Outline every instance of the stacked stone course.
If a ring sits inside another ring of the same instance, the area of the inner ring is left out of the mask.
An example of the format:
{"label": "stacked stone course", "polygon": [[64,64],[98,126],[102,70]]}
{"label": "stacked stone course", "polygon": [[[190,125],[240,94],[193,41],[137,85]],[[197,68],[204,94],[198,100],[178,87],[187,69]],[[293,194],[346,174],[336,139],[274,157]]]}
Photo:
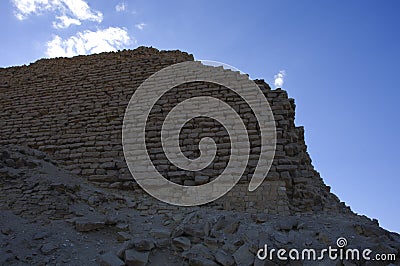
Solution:
{"label": "stacked stone course", "polygon": [[[44,151],[65,168],[76,174],[84,176],[103,187],[141,190],[137,188],[126,165],[123,154],[121,140],[122,122],[127,104],[138,86],[149,76],[165,67],[175,63],[194,60],[192,55],[178,51],[159,51],[153,48],[140,47],[133,50],[70,58],[42,59],[28,66],[6,68],[0,69],[0,144],[22,144]],[[275,119],[277,130],[277,142],[275,158],[270,171],[262,186],[253,192],[248,192],[248,183],[257,159],[251,160],[244,175],[238,184],[223,197],[212,204],[227,209],[235,209],[253,212],[286,213],[326,211],[337,212],[348,211],[323,182],[318,172],[313,169],[304,139],[304,127],[296,127],[294,122],[295,112],[295,101],[287,96],[287,92],[281,89],[273,90],[262,80],[255,80],[269,101]],[[185,84],[174,89],[158,102],[158,106],[153,110],[154,118],[160,115],[165,116],[170,105],[176,104],[183,99],[199,95],[209,95],[236,104],[240,102],[230,91],[223,87],[204,83]],[[198,119],[193,121],[183,128],[181,139],[182,149],[188,157],[194,157],[198,155],[196,147],[200,138],[207,136],[215,137],[222,145],[226,144],[226,132],[215,122],[205,119]],[[209,172],[201,175],[184,175],[168,164],[157,164],[157,169],[173,182],[188,185],[196,185],[213,178],[225,168],[227,156],[222,149]],[[149,155],[155,160],[163,156],[161,146],[148,140]],[[249,126],[249,137],[255,141],[251,151],[257,153],[258,128]],[[250,110],[239,103],[236,107],[244,114],[249,125],[255,125]],[[146,133],[146,138],[156,135],[159,129],[148,127]],[[225,150],[230,148],[225,145]]]}

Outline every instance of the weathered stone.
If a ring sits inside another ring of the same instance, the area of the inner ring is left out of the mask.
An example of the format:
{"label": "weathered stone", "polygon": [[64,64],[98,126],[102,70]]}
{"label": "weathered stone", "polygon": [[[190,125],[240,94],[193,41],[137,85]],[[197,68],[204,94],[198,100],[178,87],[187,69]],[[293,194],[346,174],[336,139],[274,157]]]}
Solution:
{"label": "weathered stone", "polygon": [[129,231],[129,224],[119,223],[115,226],[115,227],[117,231]]}
{"label": "weathered stone", "polygon": [[155,228],[157,229],[152,229],[150,232],[151,235],[156,238],[169,238],[171,234],[171,231],[169,229],[161,228]]}
{"label": "weathered stone", "polygon": [[124,242],[123,243],[119,248],[116,253],[116,254],[120,259],[124,259],[125,253],[126,250],[131,249],[133,248],[133,244],[131,240],[130,242],[129,240]]}
{"label": "weathered stone", "polygon": [[0,160],[5,161],[5,160],[10,158],[10,153],[6,150],[5,150],[1,152],[0,156]]}
{"label": "weathered stone", "polygon": [[226,221],[225,216],[219,216],[217,220],[217,221],[214,226],[214,230],[220,230],[226,226]]}
{"label": "weathered stone", "polygon": [[1,233],[5,235],[9,235],[13,233],[13,230],[11,228],[7,227],[3,228],[1,228]]}
{"label": "weathered stone", "polygon": [[12,168],[16,167],[15,161],[12,159],[7,159],[6,158],[5,163],[8,167],[14,167]]}
{"label": "weathered stone", "polygon": [[107,253],[100,255],[97,259],[98,264],[101,266],[123,266],[126,264],[112,252],[107,252]]}
{"label": "weathered stone", "polygon": [[278,264],[274,263],[274,262],[267,259],[263,260],[259,260],[257,257],[254,262],[254,266],[278,266]]}
{"label": "weathered stone", "polygon": [[288,217],[278,223],[277,228],[277,230],[285,231],[289,231],[293,229],[296,229],[298,224],[298,221],[296,217]]}
{"label": "weathered stone", "polygon": [[132,234],[131,236],[128,232],[121,231],[123,232],[117,232],[117,239],[119,242],[123,242],[131,239],[132,238]]}
{"label": "weathered stone", "polygon": [[75,221],[75,227],[77,231],[82,232],[87,232],[95,230],[104,228],[105,226],[105,222],[103,221],[93,221],[86,219],[79,219]]}
{"label": "weathered stone", "polygon": [[207,176],[195,176],[195,184],[198,185],[204,184],[209,182],[209,177]]}
{"label": "weathered stone", "polygon": [[234,259],[237,265],[239,265],[248,266],[253,265],[255,259],[255,255],[250,252],[249,250],[249,246],[247,244],[243,244],[233,255]]}
{"label": "weathered stone", "polygon": [[290,242],[290,240],[288,236],[284,233],[276,232],[274,232],[273,237],[277,242],[283,245],[284,245]]}
{"label": "weathered stone", "polygon": [[43,244],[40,248],[40,250],[44,255],[48,255],[52,253],[57,249],[58,249],[58,246],[54,243],[50,242],[50,243]]}
{"label": "weathered stone", "polygon": [[136,250],[141,251],[149,251],[155,247],[155,244],[153,240],[151,239],[142,239],[140,240],[135,240],[134,239],[133,244]]}
{"label": "weathered stone", "polygon": [[230,266],[234,264],[235,262],[234,258],[229,254],[222,250],[218,250],[215,255],[215,258],[217,262],[224,266]]}
{"label": "weathered stone", "polygon": [[259,223],[263,223],[267,221],[268,219],[268,214],[262,213],[260,215],[259,213],[256,217],[256,222]]}
{"label": "weathered stone", "polygon": [[223,231],[227,234],[231,234],[235,233],[238,229],[240,225],[240,221],[236,221],[226,226]]}
{"label": "weathered stone", "polygon": [[38,240],[43,239],[49,236],[51,234],[48,232],[44,231],[40,231],[36,233],[35,233],[32,238],[34,240]]}
{"label": "weathered stone", "polygon": [[209,259],[197,257],[189,260],[189,265],[192,266],[218,266],[218,264],[213,261]]}
{"label": "weathered stone", "polygon": [[125,251],[125,264],[128,266],[145,266],[148,262],[149,256],[149,252],[140,252],[133,249],[130,249]]}
{"label": "weathered stone", "polygon": [[106,163],[102,163],[100,166],[100,168],[107,170],[111,170],[116,169],[116,163],[114,162],[104,162]]}
{"label": "weathered stone", "polygon": [[205,235],[204,226],[201,224],[185,224],[183,227],[183,233],[190,236],[202,237]]}
{"label": "weathered stone", "polygon": [[188,250],[182,253],[182,257],[186,259],[192,259],[198,257],[202,258],[209,259],[213,260],[214,258],[211,251],[205,246],[202,244],[197,244]]}
{"label": "weathered stone", "polygon": [[191,245],[191,240],[185,237],[177,237],[172,239],[172,244],[179,248],[179,249],[186,250],[190,249]]}
{"label": "weathered stone", "polygon": [[20,168],[26,166],[27,164],[26,160],[22,159],[24,158],[20,158],[16,160],[15,163],[16,168]]}

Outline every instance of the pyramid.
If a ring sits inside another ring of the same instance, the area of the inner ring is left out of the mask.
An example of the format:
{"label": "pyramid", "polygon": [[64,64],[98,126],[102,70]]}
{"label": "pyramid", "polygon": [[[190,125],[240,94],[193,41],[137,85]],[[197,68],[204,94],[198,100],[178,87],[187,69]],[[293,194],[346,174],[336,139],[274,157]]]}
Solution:
{"label": "pyramid", "polygon": [[[187,61],[193,61],[193,56],[181,51],[159,51],[153,48],[140,47],[134,50],[115,52],[69,58],[43,59],[28,66],[6,68],[0,69],[1,106],[4,108],[1,114],[0,144],[22,144],[48,153],[62,166],[73,173],[83,176],[103,187],[130,189],[137,187],[125,163],[121,142],[121,128],[126,107],[130,98],[142,82],[158,71],[170,65]],[[247,187],[260,152],[251,155],[246,170],[237,185],[223,197],[211,204],[225,208],[252,212],[281,213],[314,212],[320,211],[343,212],[349,211],[324,183],[319,174],[313,167],[304,139],[304,128],[295,124],[295,100],[288,97],[288,93],[281,89],[272,90],[263,80],[254,80],[267,99],[273,113],[276,126],[276,147],[274,160],[266,179],[256,191],[249,192]],[[158,103],[158,108],[165,111],[152,113],[153,120],[164,117],[170,108],[184,99],[204,95],[218,98],[229,103],[238,111],[242,99],[228,88],[205,82],[193,82],[172,88]],[[196,173],[181,171],[171,163],[165,164],[166,158],[162,151],[160,141],[149,138],[148,143],[150,156],[154,162],[162,162],[155,166],[168,179],[178,184],[196,185]],[[183,128],[181,139],[182,149],[196,153],[199,137],[207,132],[215,132],[206,136],[212,137],[221,133],[222,140],[225,132],[209,131],[215,126],[210,119],[197,118]],[[201,175],[212,180],[226,167],[226,142],[222,141],[220,155]],[[249,134],[256,139],[253,143],[252,150],[257,150],[257,128],[253,118],[248,118]],[[156,135],[160,128],[148,126],[148,136]],[[253,116],[250,110],[244,110],[242,116]],[[206,125],[206,129],[199,129],[201,123]]]}

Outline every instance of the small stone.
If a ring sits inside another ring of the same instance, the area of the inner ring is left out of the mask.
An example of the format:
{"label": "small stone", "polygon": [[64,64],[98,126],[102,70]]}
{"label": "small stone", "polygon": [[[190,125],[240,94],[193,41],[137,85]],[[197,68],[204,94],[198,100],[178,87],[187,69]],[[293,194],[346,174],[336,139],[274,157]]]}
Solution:
{"label": "small stone", "polygon": [[298,224],[298,220],[294,217],[288,217],[283,220],[277,225],[277,230],[285,231],[289,231],[293,229],[296,229]]}
{"label": "small stone", "polygon": [[148,251],[152,250],[155,246],[155,244],[153,240],[149,239],[142,239],[140,240],[134,241],[133,244],[136,250],[141,251]]}
{"label": "small stone", "polygon": [[232,245],[239,247],[243,245],[244,244],[244,240],[240,238],[235,238],[237,239],[234,239],[232,243],[234,244]]}
{"label": "small stone", "polygon": [[99,229],[101,229],[105,227],[105,222],[99,221],[95,221],[95,222],[85,219],[80,219],[75,221],[75,227],[77,231],[82,232],[88,232],[93,231]]}
{"label": "small stone", "polygon": [[378,226],[374,225],[363,225],[362,228],[362,235],[366,236],[367,237],[377,237],[385,234],[383,230]]}
{"label": "small stone", "polygon": [[7,227],[3,228],[1,228],[1,233],[5,235],[9,235],[13,232],[11,228]]}
{"label": "small stone", "polygon": [[50,254],[58,248],[59,247],[55,244],[50,242],[50,243],[43,244],[40,248],[40,250],[44,255],[48,255]]}
{"label": "small stone", "polygon": [[322,233],[318,233],[317,236],[318,241],[322,243],[327,245],[331,243],[330,239],[329,238],[326,234]]}
{"label": "small stone", "polygon": [[171,237],[175,238],[176,237],[182,236],[184,232],[183,228],[182,226],[178,226],[172,231],[171,236]]}
{"label": "small stone", "polygon": [[169,238],[171,234],[171,231],[167,229],[161,228],[157,229],[152,229],[150,232],[151,235],[156,238]]}
{"label": "small stone", "polygon": [[98,262],[100,266],[123,266],[126,264],[112,252],[108,252],[104,254],[103,254],[97,258],[97,262]]}
{"label": "small stone", "polygon": [[108,225],[110,225],[115,226],[118,222],[118,218],[116,216],[110,215],[111,216],[107,216],[105,220],[105,224]]}
{"label": "small stone", "polygon": [[30,168],[34,168],[38,166],[39,165],[41,165],[41,163],[35,160],[30,160],[32,161],[29,161],[25,164]]}
{"label": "small stone", "polygon": [[[278,266],[278,264],[274,263],[274,262],[267,259],[263,260],[259,260],[256,256],[256,258],[254,262],[254,266]],[[329,265],[331,264],[327,264],[325,265]]]}
{"label": "small stone", "polygon": [[132,237],[129,233],[125,232],[118,232],[117,235],[117,239],[119,242],[123,242],[131,239]]}
{"label": "small stone", "polygon": [[33,240],[38,240],[43,239],[49,236],[50,234],[48,232],[44,231],[42,231],[35,233],[33,236]]}
{"label": "small stone", "polygon": [[218,249],[221,242],[219,241],[218,240],[218,239],[210,237],[205,237],[203,240],[204,244],[209,248],[213,250],[217,250]]}
{"label": "small stone", "polygon": [[6,159],[5,162],[5,164],[9,167],[15,168],[16,165],[14,160],[12,159]]}
{"label": "small stone", "polygon": [[238,230],[240,223],[240,221],[236,221],[232,223],[225,227],[225,229],[223,230],[225,234],[233,234]]}
{"label": "small stone", "polygon": [[130,241],[125,241],[120,247],[117,252],[116,255],[121,259],[123,259],[125,255],[125,251],[129,249],[132,249],[133,247],[133,243]]}
{"label": "small stone", "polygon": [[226,223],[226,221],[225,216],[222,216],[218,217],[217,221],[214,227],[214,229],[218,231],[219,230],[220,230],[225,227]]}
{"label": "small stone", "polygon": [[171,245],[171,242],[169,238],[165,238],[163,239],[158,239],[156,242],[156,246],[159,247],[167,247]]}
{"label": "small stone", "polygon": [[248,266],[253,265],[255,257],[249,250],[249,246],[247,244],[243,244],[233,255],[234,259],[237,265],[246,266]]}
{"label": "small stone", "polygon": [[183,215],[181,214],[176,214],[172,216],[172,218],[175,222],[179,222],[183,219]]}
{"label": "small stone", "polygon": [[4,150],[4,152],[3,150],[0,156],[0,159],[3,160],[9,159],[10,157],[10,155],[8,151]]}
{"label": "small stone", "polygon": [[268,215],[265,213],[260,213],[262,214],[258,214],[256,218],[256,223],[263,223],[267,221],[268,219]]}
{"label": "small stone", "polygon": [[208,183],[209,179],[209,177],[207,176],[195,176],[195,184],[198,185],[204,184]]}
{"label": "small stone", "polygon": [[120,223],[115,226],[115,227],[117,231],[129,231],[129,224],[124,224]]}
{"label": "small stone", "polygon": [[198,237],[203,237],[205,234],[204,227],[200,224],[185,224],[183,227],[184,234],[191,236]]}
{"label": "small stone", "polygon": [[214,259],[214,257],[212,253],[207,247],[202,244],[196,244],[190,249],[182,253],[182,257],[186,259],[191,259],[199,257],[212,260]]}
{"label": "small stone", "polygon": [[197,258],[190,259],[189,261],[189,265],[192,266],[218,266],[218,264],[213,261],[209,259],[196,257]]}
{"label": "small stone", "polygon": [[26,166],[26,161],[22,158],[20,158],[16,160],[15,164],[17,168],[21,168],[25,166]]}
{"label": "small stone", "polygon": [[140,252],[133,249],[130,249],[125,251],[125,264],[128,266],[145,266],[148,262],[149,252]]}
{"label": "small stone", "polygon": [[191,240],[185,237],[177,237],[173,239],[172,242],[175,246],[183,250],[189,250],[191,246]]}
{"label": "small stone", "polygon": [[275,232],[273,236],[274,239],[281,244],[285,245],[285,244],[289,243],[289,240],[287,235],[283,233],[277,232]]}
{"label": "small stone", "polygon": [[209,236],[211,231],[211,226],[209,222],[207,222],[209,221],[205,222],[203,229],[204,233],[205,236]]}
{"label": "small stone", "polygon": [[104,162],[106,163],[102,163],[100,166],[100,168],[107,170],[111,170],[116,169],[116,163],[114,162]]}
{"label": "small stone", "polygon": [[184,181],[183,185],[188,186],[195,186],[196,184],[197,183],[193,180],[184,180]]}
{"label": "small stone", "polygon": [[100,202],[99,196],[98,198],[96,195],[93,195],[89,197],[88,200],[88,204],[93,205],[95,205]]}
{"label": "small stone", "polygon": [[216,261],[222,265],[225,266],[230,266],[234,264],[235,262],[234,258],[229,254],[222,250],[220,250],[216,252],[215,257]]}
{"label": "small stone", "polygon": [[343,265],[346,266],[356,266],[358,265],[347,260],[343,260]]}
{"label": "small stone", "polygon": [[126,201],[126,206],[129,208],[135,208],[137,205],[137,203],[130,199],[125,199]]}

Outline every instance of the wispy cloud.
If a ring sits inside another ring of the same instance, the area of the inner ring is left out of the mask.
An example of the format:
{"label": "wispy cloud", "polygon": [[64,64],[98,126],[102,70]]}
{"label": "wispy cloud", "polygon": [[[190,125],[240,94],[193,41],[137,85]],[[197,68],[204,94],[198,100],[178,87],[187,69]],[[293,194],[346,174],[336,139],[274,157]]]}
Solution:
{"label": "wispy cloud", "polygon": [[144,30],[144,27],[148,25],[144,23],[141,23],[137,24],[134,26],[140,30]]}
{"label": "wispy cloud", "polygon": [[54,12],[56,21],[53,22],[53,27],[58,29],[62,28],[66,28],[72,25],[80,25],[81,21],[87,20],[94,21],[99,23],[103,21],[103,16],[102,12],[91,9],[87,3],[83,0],[12,0],[13,4],[15,8],[14,13],[17,19],[21,20],[25,19],[31,15],[38,15],[42,14],[46,12]]}
{"label": "wispy cloud", "polygon": [[55,18],[59,21],[53,21],[52,25],[53,25],[54,28],[59,29],[67,28],[72,25],[81,25],[81,24],[80,20],[68,17],[69,16],[62,15],[64,16],[58,16]]}
{"label": "wispy cloud", "polygon": [[119,3],[115,6],[115,10],[118,12],[123,12],[127,10],[127,4],[125,2],[121,2]]}
{"label": "wispy cloud", "polygon": [[78,32],[77,34],[66,39],[62,39],[59,35],[55,35],[51,41],[47,42],[47,49],[46,53],[48,57],[70,57],[78,55],[97,53],[110,51],[114,51],[124,48],[133,42],[125,28],[109,27],[110,28],[94,31],[86,30],[82,32]]}
{"label": "wispy cloud", "polygon": [[284,83],[284,79],[286,75],[286,71],[285,70],[281,70],[275,75],[274,76],[274,84],[276,88],[280,88],[282,87]]}

